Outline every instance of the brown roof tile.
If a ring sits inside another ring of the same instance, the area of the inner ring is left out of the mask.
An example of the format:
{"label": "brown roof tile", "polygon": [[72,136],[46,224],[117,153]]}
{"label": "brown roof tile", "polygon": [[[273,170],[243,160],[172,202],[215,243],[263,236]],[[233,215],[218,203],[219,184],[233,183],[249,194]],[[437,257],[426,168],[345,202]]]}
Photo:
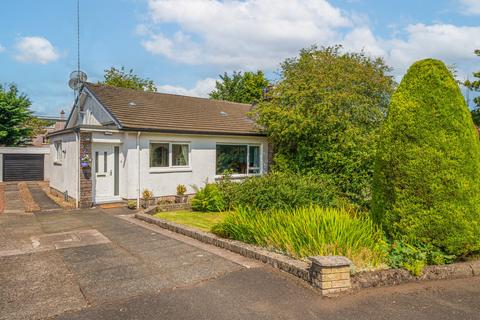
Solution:
{"label": "brown roof tile", "polygon": [[86,83],[86,87],[118,121],[123,129],[175,132],[210,133],[244,135],[263,135],[255,126],[253,121],[246,114],[252,109],[251,105],[201,98],[161,93],[154,93],[96,84]]}

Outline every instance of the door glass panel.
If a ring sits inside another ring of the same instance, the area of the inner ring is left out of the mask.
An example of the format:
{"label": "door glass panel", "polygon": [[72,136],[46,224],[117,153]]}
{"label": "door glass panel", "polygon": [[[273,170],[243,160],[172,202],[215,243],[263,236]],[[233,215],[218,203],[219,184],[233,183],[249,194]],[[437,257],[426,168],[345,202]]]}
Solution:
{"label": "door glass panel", "polygon": [[99,153],[97,150],[95,153],[95,173],[98,173],[99,161]]}
{"label": "door glass panel", "polygon": [[107,171],[107,158],[108,160],[107,156],[107,152],[105,150],[104,155],[104,173],[108,172]]}

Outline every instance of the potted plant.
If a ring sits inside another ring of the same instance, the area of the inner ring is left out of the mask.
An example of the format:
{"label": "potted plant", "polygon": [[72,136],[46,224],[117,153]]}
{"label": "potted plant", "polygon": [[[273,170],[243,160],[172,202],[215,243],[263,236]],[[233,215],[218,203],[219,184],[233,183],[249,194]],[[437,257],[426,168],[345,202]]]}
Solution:
{"label": "potted plant", "polygon": [[151,205],[156,203],[155,202],[153,196],[153,192],[147,189],[143,189],[145,190],[142,193],[142,198],[143,202],[142,207],[145,208],[149,208],[147,207]]}
{"label": "potted plant", "polygon": [[88,154],[84,154],[80,159],[80,164],[81,168],[86,168],[90,167],[91,160]]}
{"label": "potted plant", "polygon": [[185,193],[187,190],[186,186],[182,184],[179,184],[176,189],[177,193],[177,194],[175,197],[175,203],[187,203],[188,197]]}

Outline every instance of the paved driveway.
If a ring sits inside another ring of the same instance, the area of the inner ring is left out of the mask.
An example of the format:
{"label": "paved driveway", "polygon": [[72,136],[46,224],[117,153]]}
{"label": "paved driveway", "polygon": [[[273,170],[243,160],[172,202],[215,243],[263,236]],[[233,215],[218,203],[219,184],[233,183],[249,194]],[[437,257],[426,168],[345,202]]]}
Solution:
{"label": "paved driveway", "polygon": [[197,242],[142,223],[125,216],[129,212],[123,209],[70,211],[51,211],[34,214],[0,214],[0,319],[304,319],[480,319],[480,278],[407,285],[394,288],[370,290],[337,299],[321,299],[316,292],[293,277],[229,252],[201,244]]}

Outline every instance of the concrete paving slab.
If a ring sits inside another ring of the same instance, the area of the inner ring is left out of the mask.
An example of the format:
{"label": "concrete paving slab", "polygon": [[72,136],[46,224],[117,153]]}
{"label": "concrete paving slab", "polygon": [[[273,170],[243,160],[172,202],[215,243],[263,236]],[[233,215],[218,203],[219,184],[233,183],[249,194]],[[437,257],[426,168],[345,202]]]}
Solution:
{"label": "concrete paving slab", "polygon": [[41,211],[45,211],[61,209],[61,207],[49,197],[47,196],[43,190],[38,184],[37,182],[29,182],[28,181],[27,186],[31,194],[33,199],[37,204],[40,207]]}
{"label": "concrete paving slab", "polygon": [[0,257],[0,281],[1,285],[0,296],[0,319],[10,320],[17,319],[37,319],[62,313],[68,310],[75,310],[86,306],[86,302],[76,282],[74,274],[69,271],[58,254],[53,251],[40,253],[7,257]]}

